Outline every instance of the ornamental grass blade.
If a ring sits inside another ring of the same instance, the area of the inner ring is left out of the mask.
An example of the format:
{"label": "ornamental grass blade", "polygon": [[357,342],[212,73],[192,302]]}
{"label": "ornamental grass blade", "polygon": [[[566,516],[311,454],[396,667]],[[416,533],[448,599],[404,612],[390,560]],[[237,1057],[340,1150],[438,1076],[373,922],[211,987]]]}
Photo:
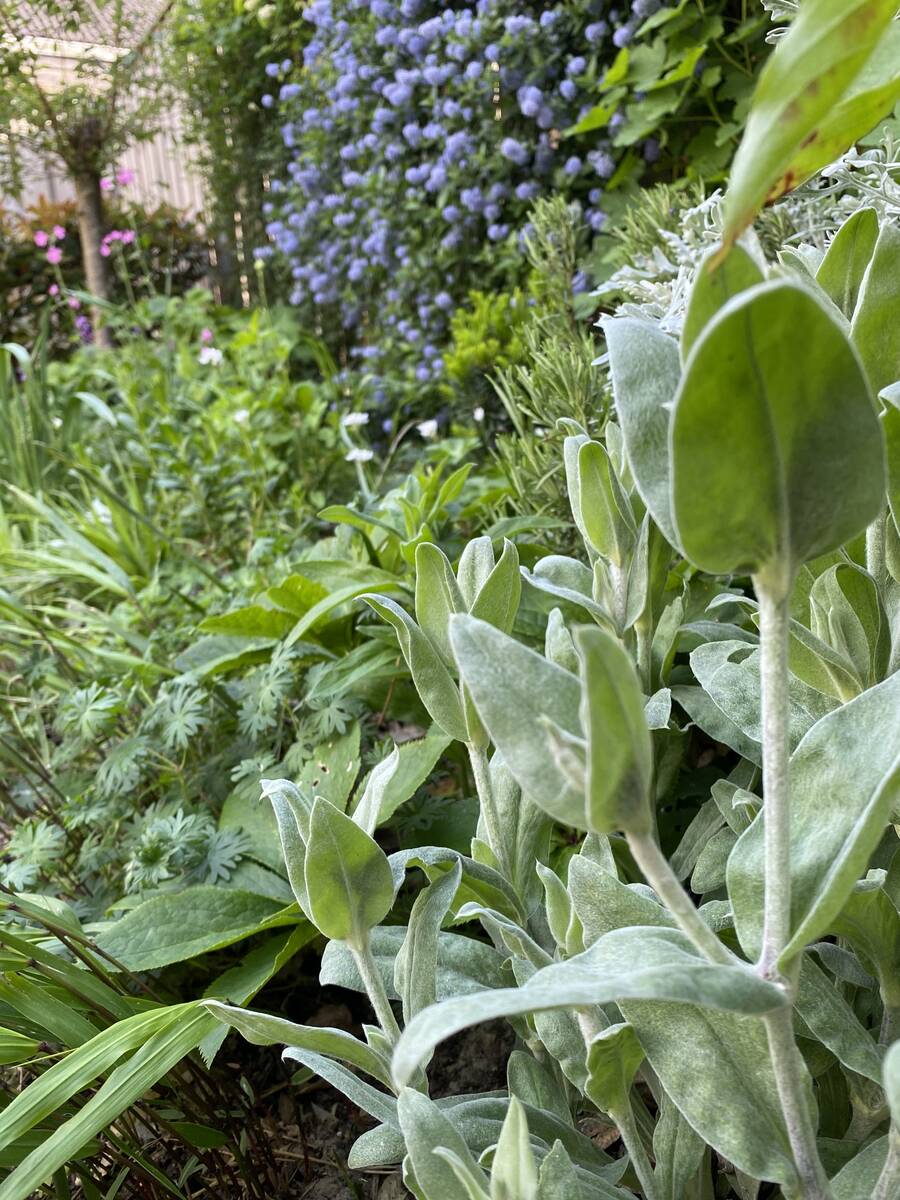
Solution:
{"label": "ornamental grass blade", "polygon": [[[96,1093],[68,1120],[61,1125],[0,1184],[0,1200],[28,1200],[40,1185],[49,1179],[92,1137],[111,1123],[155,1085],[215,1028],[214,1018],[195,1003],[167,1009],[168,1021],[148,1038],[130,1058],[114,1069]],[[98,1070],[88,1057],[84,1068],[93,1072],[80,1087],[87,1086],[97,1078]],[[11,1104],[0,1117],[0,1130],[10,1114]],[[114,1034],[119,1026],[113,1026],[99,1037]],[[20,1097],[26,1097],[29,1088]]]}

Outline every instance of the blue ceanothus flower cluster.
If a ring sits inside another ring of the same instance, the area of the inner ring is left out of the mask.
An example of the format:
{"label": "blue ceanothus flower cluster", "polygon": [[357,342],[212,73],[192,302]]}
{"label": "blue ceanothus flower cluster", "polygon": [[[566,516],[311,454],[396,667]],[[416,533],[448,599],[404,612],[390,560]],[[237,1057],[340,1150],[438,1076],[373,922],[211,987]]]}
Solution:
{"label": "blue ceanothus flower cluster", "polygon": [[[596,103],[598,81],[621,47],[628,44],[642,21],[659,8],[661,0],[638,0],[612,7],[606,0],[563,0],[552,7],[501,0],[446,4],[425,0],[311,0],[303,13],[315,30],[305,49],[302,72],[289,63],[268,64],[271,87],[261,104],[278,112],[283,140],[295,153],[287,179],[274,181],[268,207],[270,248],[289,260],[294,283],[291,299],[321,324],[323,306],[331,306],[340,326],[356,335],[366,321],[370,337],[356,337],[355,354],[377,375],[379,355],[393,340],[416,348],[415,378],[425,383],[441,374],[441,340],[451,312],[475,280],[482,287],[516,248],[505,244],[524,227],[531,202],[544,193],[561,190],[582,202],[589,226],[598,232],[604,224],[603,188],[617,168],[610,139],[616,126],[573,142],[559,136]],[[659,149],[651,138],[642,149],[651,161]]]}

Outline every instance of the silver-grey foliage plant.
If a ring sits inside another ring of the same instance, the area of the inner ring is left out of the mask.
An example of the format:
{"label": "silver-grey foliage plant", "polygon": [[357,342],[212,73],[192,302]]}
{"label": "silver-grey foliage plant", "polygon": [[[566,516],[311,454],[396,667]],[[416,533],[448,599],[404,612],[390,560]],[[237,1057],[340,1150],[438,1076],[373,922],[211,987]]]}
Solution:
{"label": "silver-grey foliage plant", "polygon": [[[467,747],[481,812],[470,855],[432,846],[387,856],[373,837],[399,756],[377,766],[349,813],[284,780],[269,783],[294,893],[305,915],[329,939],[320,979],[367,993],[376,1019],[362,1038],[213,1003],[216,1013],[255,1043],[286,1043],[285,1054],[332,1083],[378,1122],[352,1147],[351,1167],[401,1166],[408,1191],[423,1200],[693,1200],[782,1196],[786,1200],[896,1200],[900,1195],[900,459],[900,232],[873,209],[860,209],[841,227],[824,255],[793,250],[769,264],[746,239],[698,264],[679,336],[633,311],[604,322],[616,411],[599,443],[571,423],[564,458],[573,518],[585,546],[582,559],[548,555],[524,570],[513,543],[474,539],[454,566],[435,545],[418,547],[414,614],[384,595],[366,600],[394,628],[420,698],[438,728]],[[516,1035],[503,1092],[431,1098],[428,1071],[437,1044],[465,1027],[505,1017]],[[696,727],[729,756],[679,840],[666,820]],[[426,875],[406,926],[383,924],[410,869]],[[585,1134],[579,1122],[592,1113],[616,1128],[626,1153],[614,1159]],[[554,824],[582,832],[576,850],[550,854]]]}

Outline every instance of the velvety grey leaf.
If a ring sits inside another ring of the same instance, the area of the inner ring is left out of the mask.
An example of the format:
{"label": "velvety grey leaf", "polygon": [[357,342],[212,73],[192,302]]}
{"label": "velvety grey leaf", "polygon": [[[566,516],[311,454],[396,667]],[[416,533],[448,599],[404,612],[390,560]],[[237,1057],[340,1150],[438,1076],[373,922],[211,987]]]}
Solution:
{"label": "velvety grey leaf", "polygon": [[285,1019],[230,1006],[215,1000],[208,1000],[205,1005],[213,1015],[239,1032],[249,1042],[255,1045],[270,1045],[277,1044],[302,1048],[343,1061],[362,1070],[385,1085],[390,1086],[389,1063],[365,1043],[360,1041],[344,1030],[300,1025]]}
{"label": "velvety grey leaf", "polygon": [[670,544],[677,545],[670,498],[669,409],[678,388],[681,372],[680,354],[677,343],[649,321],[628,317],[607,319],[602,324],[608,347],[615,405],[627,452],[629,465],[641,498]]}
{"label": "velvety grey leaf", "polygon": [[781,1111],[763,1023],[756,1019],[685,1004],[666,1005],[649,1001],[622,1000],[619,1006],[625,1018],[633,1025],[658,1079],[692,1128],[713,1147],[747,1174],[763,1179],[786,1183],[794,1180],[793,1161]]}
{"label": "velvety grey leaf", "polygon": [[[687,362],[675,404],[671,428],[672,508],[675,524],[687,557],[703,569],[719,575],[741,570],[791,571],[803,562],[839,547],[874,520],[881,508],[885,488],[883,439],[866,379],[846,334],[811,290],[784,278],[750,288],[728,303],[707,326]],[[798,352],[797,329],[804,329],[802,352]]]}
{"label": "velvety grey leaf", "polygon": [[872,1196],[886,1160],[888,1151],[889,1138],[884,1136],[871,1143],[858,1153],[830,1182],[833,1200],[861,1200]]}
{"label": "velvety grey leaf", "polygon": [[521,1050],[513,1050],[507,1062],[507,1078],[510,1094],[516,1096],[524,1103],[534,1108],[545,1110],[567,1124],[571,1124],[572,1119],[564,1087],[548,1065],[538,1062],[531,1054]]}
{"label": "velvety grey leaf", "polygon": [[363,599],[394,628],[403,654],[422,702],[432,718],[449,736],[466,742],[468,732],[457,687],[437,649],[402,607],[388,597],[365,594]]}
{"label": "velvety grey leaf", "polygon": [[293,1061],[297,1061],[333,1086],[355,1104],[377,1120],[398,1129],[397,1102],[393,1096],[377,1089],[360,1078],[341,1064],[311,1050],[296,1046],[286,1048],[281,1057]]}
{"label": "velvety grey leaf", "polygon": [[408,1022],[416,1013],[437,1000],[437,977],[441,926],[460,883],[462,874],[462,864],[458,861],[448,874],[432,883],[417,896],[410,914],[406,935],[395,960],[394,973],[395,989],[402,999],[404,1021]]}
{"label": "velvety grey leaf", "polygon": [[393,876],[385,853],[368,834],[328,801],[318,798],[312,808],[304,872],[310,920],[326,937],[348,942],[359,948],[368,936],[368,931],[380,922],[391,908],[394,897]]}
{"label": "velvety grey leaf", "polygon": [[648,833],[652,827],[650,793],[653,770],[653,748],[643,709],[644,703],[637,674],[631,659],[618,639],[598,628],[584,628],[576,631],[575,640],[583,666],[582,696],[580,710],[581,724],[587,734],[586,813],[588,826],[593,831],[607,834],[622,830],[637,833]]}
{"label": "velvety grey leaf", "polygon": [[661,1092],[659,1117],[653,1133],[653,1150],[655,1162],[655,1176],[658,1192],[658,1200],[684,1200],[689,1184],[699,1169],[704,1156],[705,1144],[684,1117],[667,1092]]}
{"label": "velvety grey leaf", "polygon": [[443,1160],[434,1153],[438,1147],[451,1151],[476,1175],[486,1179],[462,1137],[446,1115],[427,1097],[409,1088],[404,1088],[397,1103],[397,1113],[416,1180],[424,1195],[429,1198],[444,1197],[448,1200],[470,1200],[467,1190]]}
{"label": "velvety grey leaf", "polygon": [[580,735],[579,711],[581,688],[578,679],[488,624],[467,616],[456,616],[451,623],[451,640],[462,678],[495,745],[521,788],[530,798],[557,819],[584,829],[584,798],[563,775],[548,752],[548,735],[543,720],[550,719],[568,733]]}
{"label": "velvety grey leaf", "polygon": [[691,890],[698,895],[704,895],[725,885],[727,862],[738,836],[728,827],[719,830],[709,839],[698,856],[691,878]]}
{"label": "velvety grey leaf", "polygon": [[575,909],[583,928],[586,943],[591,943],[615,929],[640,926],[674,927],[674,918],[662,905],[633,886],[625,885],[607,870],[583,856],[572,857],[569,866],[569,888]]}
{"label": "velvety grey leaf", "polygon": [[710,799],[703,804],[692,820],[670,858],[670,864],[678,879],[683,881],[693,870],[699,856],[711,838],[722,829],[725,822],[723,816],[714,800]]}
{"label": "velvety grey leaf", "polygon": [[783,992],[734,960],[735,966],[720,966],[699,958],[687,938],[677,930],[655,928],[617,929],[601,938],[582,954],[539,970],[522,988],[495,991],[445,1002],[422,1012],[405,1029],[395,1051],[393,1069],[396,1082],[403,1085],[438,1042],[471,1025],[498,1017],[617,1001],[621,1007],[626,999],[648,998],[720,1008],[734,1012],[763,1014],[784,1004]]}
{"label": "velvety grey leaf", "polygon": [[714,315],[732,298],[748,288],[764,281],[763,271],[753,257],[743,246],[735,245],[723,260],[718,246],[710,251],[697,267],[682,327],[681,346],[682,358],[686,360],[695,342]]}
{"label": "velvety grey leaf", "polygon": [[522,584],[518,552],[514,543],[504,538],[503,550],[488,578],[481,587],[470,609],[471,616],[485,621],[504,632],[510,632],[514,624],[519,605]]}
{"label": "velvety grey leaf", "polygon": [[419,627],[437,650],[446,665],[452,666],[453,661],[449,643],[449,620],[452,613],[465,611],[464,601],[450,563],[440,548],[433,544],[425,542],[416,547],[415,614]]}
{"label": "velvety grey leaf", "polygon": [[795,1009],[813,1036],[831,1051],[845,1067],[879,1083],[881,1082],[881,1054],[876,1041],[862,1026],[853,1010],[829,978],[811,959],[805,954],[802,961]]}
{"label": "velvety grey leaf", "polygon": [[[509,986],[512,974],[504,966],[504,956],[487,943],[447,931],[441,931],[438,943],[437,998],[441,999],[477,992],[484,989]],[[370,947],[390,1000],[401,999],[394,985],[394,964],[406,934],[404,926],[381,926],[371,930]],[[322,986],[332,985],[359,992],[365,991],[349,949],[340,942],[330,941],[326,947],[321,960],[319,981]]]}
{"label": "velvety grey leaf", "polygon": [[897,281],[900,276],[900,232],[892,222],[886,220],[881,227],[873,254],[863,279],[851,325],[851,335],[864,364],[875,394],[900,379],[900,288]]}
{"label": "velvety grey leaf", "polygon": [[[792,938],[782,959],[787,962],[826,930],[842,908],[881,837],[900,786],[900,675],[893,676],[818,722],[798,746],[790,761],[792,895]],[[763,816],[762,812],[737,842],[728,864],[728,885],[740,942],[750,958],[759,953],[763,894]]]}
{"label": "velvety grey leaf", "polygon": [[816,273],[816,280],[849,320],[853,317],[860,288],[874,250],[879,230],[878,214],[874,208],[867,207],[860,209],[847,219],[834,236],[823,260]]}
{"label": "velvety grey leaf", "polygon": [[677,701],[696,725],[716,741],[721,742],[735,750],[738,754],[759,766],[762,762],[761,745],[742,732],[735,722],[728,718],[703,689],[699,686],[678,685],[671,687],[673,699]]}

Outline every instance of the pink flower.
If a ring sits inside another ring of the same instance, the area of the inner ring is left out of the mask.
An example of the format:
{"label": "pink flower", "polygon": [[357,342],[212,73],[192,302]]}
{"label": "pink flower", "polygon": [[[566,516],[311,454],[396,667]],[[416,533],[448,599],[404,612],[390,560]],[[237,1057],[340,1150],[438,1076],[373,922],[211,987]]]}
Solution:
{"label": "pink flower", "polygon": [[80,309],[81,303],[78,298],[73,296],[68,298],[68,305],[71,309],[76,310]]}
{"label": "pink flower", "polygon": [[44,230],[39,230],[35,232],[33,239],[36,246],[40,248],[47,247],[49,240],[49,235]]}
{"label": "pink flower", "polygon": [[122,187],[126,187],[135,181],[136,176],[134,171],[129,169],[122,169],[116,173],[115,179],[117,184]]}
{"label": "pink flower", "polygon": [[54,297],[58,295],[60,290],[58,285],[54,283],[49,286],[48,290],[48,294]]}
{"label": "pink flower", "polygon": [[101,244],[100,248],[100,252],[101,256],[105,258],[109,256],[111,252],[109,244],[104,240]]}
{"label": "pink flower", "polygon": [[48,249],[46,256],[47,262],[53,265],[57,265],[61,262],[63,255],[61,248],[55,246]]}
{"label": "pink flower", "polygon": [[63,240],[66,236],[66,229],[58,224],[53,226],[52,232],[55,239],[58,240]]}
{"label": "pink flower", "polygon": [[213,342],[214,336],[213,331],[208,328],[203,328],[200,333],[200,337],[201,343],[207,345]]}
{"label": "pink flower", "polygon": [[100,185],[101,191],[108,192],[113,190],[115,186],[114,179],[107,177],[101,178]]}
{"label": "pink flower", "polygon": [[132,230],[126,230],[121,233],[121,240],[123,244],[132,244],[135,240],[135,232]]}

